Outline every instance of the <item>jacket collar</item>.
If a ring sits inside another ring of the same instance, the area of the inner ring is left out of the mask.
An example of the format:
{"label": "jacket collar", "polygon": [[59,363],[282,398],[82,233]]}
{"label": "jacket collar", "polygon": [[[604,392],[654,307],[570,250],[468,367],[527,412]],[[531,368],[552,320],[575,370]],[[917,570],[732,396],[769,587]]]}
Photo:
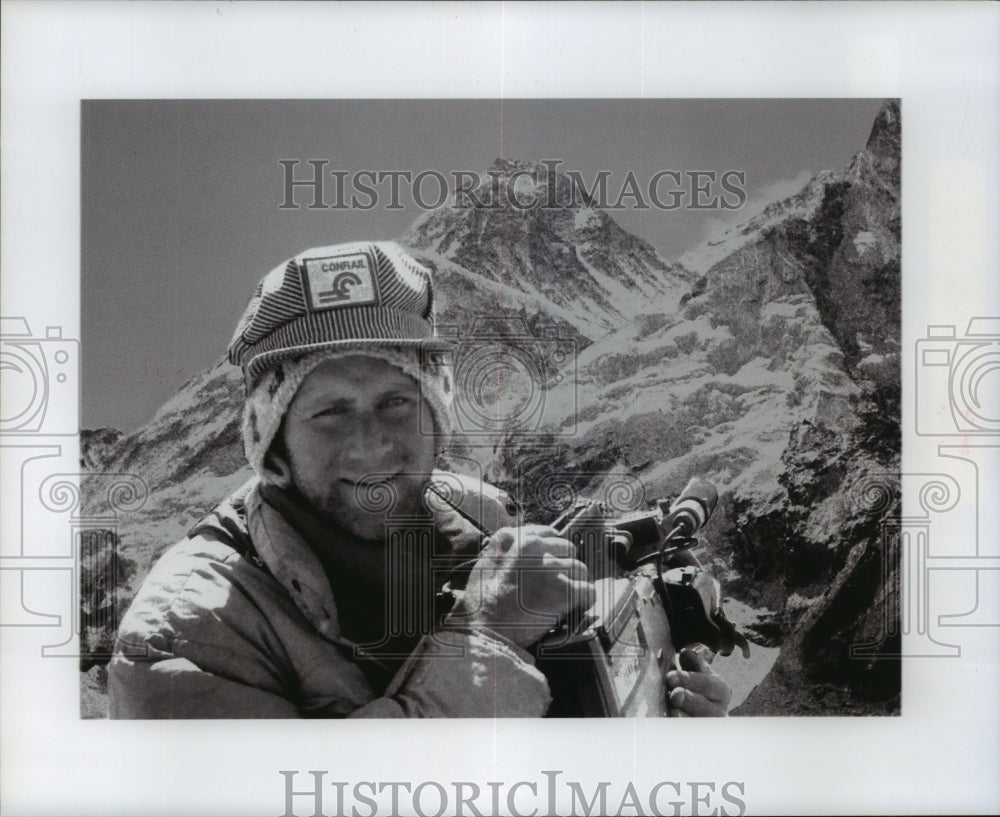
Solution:
{"label": "jacket collar", "polygon": [[[189,532],[189,537],[210,530],[221,531],[239,550],[268,571],[285,589],[301,612],[323,637],[337,643],[346,643],[339,621],[333,593],[319,558],[285,516],[262,496],[260,477],[253,477]],[[481,481],[443,471],[435,471],[431,478],[436,490],[429,504],[436,530],[451,546],[453,555],[461,560],[477,554],[485,531],[521,523],[506,494]]]}
{"label": "jacket collar", "polygon": [[[256,552],[266,567],[289,594],[300,611],[323,637],[331,641],[345,643],[333,593],[321,562],[313,549],[281,508],[285,503],[271,502],[262,492],[262,483],[256,477],[238,493],[244,506],[242,521]],[[478,553],[483,537],[482,523],[470,521],[470,517],[489,517],[488,521],[497,521],[506,525],[514,520],[481,511],[484,500],[488,509],[493,509],[492,498],[482,483],[476,483],[474,502],[470,498],[470,481],[445,472],[435,471],[432,479],[438,487],[437,500],[429,503],[434,527],[442,541],[447,542],[457,563]],[[462,493],[456,485],[464,486]],[[450,492],[441,487],[450,487]]]}
{"label": "jacket collar", "polygon": [[322,636],[333,641],[343,640],[332,591],[319,559],[306,542],[274,505],[264,499],[261,493],[261,484],[258,480],[246,498],[246,521],[248,531],[258,554],[271,573],[290,595],[298,608]]}

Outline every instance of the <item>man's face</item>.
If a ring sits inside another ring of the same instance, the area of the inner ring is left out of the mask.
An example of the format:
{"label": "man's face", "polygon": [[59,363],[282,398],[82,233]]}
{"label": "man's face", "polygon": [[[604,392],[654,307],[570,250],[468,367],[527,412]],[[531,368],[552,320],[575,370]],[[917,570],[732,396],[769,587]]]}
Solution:
{"label": "man's face", "polygon": [[[326,361],[315,368],[304,380],[289,407],[283,425],[284,442],[293,484],[318,513],[362,539],[382,540],[386,514],[407,515],[421,512],[423,491],[435,463],[435,438],[420,433],[419,422],[422,400],[417,382],[388,362],[361,354]],[[386,495],[388,491],[397,498],[391,509],[372,510],[371,503]]]}

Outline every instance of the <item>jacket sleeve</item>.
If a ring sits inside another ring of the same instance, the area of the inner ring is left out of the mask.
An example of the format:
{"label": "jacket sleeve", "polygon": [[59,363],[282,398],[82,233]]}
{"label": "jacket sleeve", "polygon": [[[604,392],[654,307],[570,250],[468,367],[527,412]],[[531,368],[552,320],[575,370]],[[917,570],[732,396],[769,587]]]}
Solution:
{"label": "jacket sleeve", "polygon": [[159,660],[135,659],[120,654],[113,657],[109,673],[110,717],[119,719],[298,718],[298,709],[292,702],[276,694],[205,671],[186,658],[168,657]]}
{"label": "jacket sleeve", "polygon": [[[350,717],[382,718],[405,717],[541,717],[550,702],[547,681],[520,649],[490,631],[446,631],[425,637],[391,683],[384,696],[375,698],[346,714]],[[126,719],[183,718],[296,718],[304,715],[297,704],[282,695],[207,671],[186,658],[166,655],[135,658],[119,653],[113,658],[109,673],[110,717]],[[342,700],[333,703],[331,715],[342,714]],[[320,711],[310,713],[313,717],[328,714]]]}
{"label": "jacket sleeve", "polygon": [[542,717],[550,704],[549,688],[545,677],[533,664],[525,651],[493,632],[485,629],[466,630],[448,629],[423,638],[389,686],[385,695],[356,710],[350,717]]}
{"label": "jacket sleeve", "polygon": [[549,702],[548,684],[527,653],[489,630],[446,630],[424,637],[380,698],[346,650],[314,631],[275,581],[217,543],[202,539],[186,543],[155,567],[123,620],[109,671],[110,715],[114,718],[466,717],[536,717],[544,714]]}

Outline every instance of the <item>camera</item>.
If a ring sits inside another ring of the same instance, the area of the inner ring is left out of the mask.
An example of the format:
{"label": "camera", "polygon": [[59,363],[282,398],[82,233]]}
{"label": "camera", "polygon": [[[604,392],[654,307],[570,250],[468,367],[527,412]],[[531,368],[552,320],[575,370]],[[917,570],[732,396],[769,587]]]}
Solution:
{"label": "camera", "polygon": [[78,428],[76,410],[78,397],[77,380],[78,340],[63,339],[61,327],[47,326],[44,337],[34,337],[25,318],[0,318],[0,367],[4,383],[0,391],[0,434],[76,435]]}
{"label": "camera", "polygon": [[975,317],[970,320],[964,337],[957,337],[955,325],[929,325],[926,338],[917,341],[916,378],[917,385],[916,424],[917,434],[931,436],[1000,434],[1000,318]]}
{"label": "camera", "polygon": [[[455,349],[447,354],[447,362],[451,364],[455,381],[454,411],[456,430],[467,438],[534,435],[542,429],[555,436],[574,435],[577,425],[577,345],[576,340],[563,336],[555,326],[532,330],[523,318],[478,316],[471,322],[468,332],[462,333],[455,327],[441,327],[440,336],[455,340]],[[421,416],[421,433],[433,433],[432,417]]]}
{"label": "camera", "polygon": [[[704,527],[716,506],[718,494],[712,482],[694,476],[673,503],[662,499],[656,509],[616,516],[604,502],[582,499],[567,509],[550,525],[558,535],[573,544],[576,557],[586,565],[595,590],[595,601],[586,610],[571,606],[565,620],[531,646],[539,670],[546,676],[552,697],[547,717],[634,717],[667,715],[669,708],[665,678],[681,648],[700,644],[719,654],[728,655],[737,647],[749,658],[749,643],[724,614],[720,583],[708,574],[689,550],[698,544],[693,535]],[[436,599],[435,616],[442,620],[464,588],[477,559],[472,558],[448,568]]]}
{"label": "camera", "polygon": [[693,537],[707,522],[717,504],[718,492],[710,481],[694,476],[674,502],[660,501],[656,510],[615,518],[601,502],[583,500],[551,523],[560,536],[571,540],[594,582],[596,601],[588,610],[576,612],[535,646],[537,666],[549,680],[553,701],[547,716],[661,716],[669,713],[665,675],[673,666],[676,653],[686,645],[703,644],[719,654],[730,655],[736,646],[749,658],[749,644],[726,616],[721,603],[721,585],[703,569],[689,549],[698,543]]}

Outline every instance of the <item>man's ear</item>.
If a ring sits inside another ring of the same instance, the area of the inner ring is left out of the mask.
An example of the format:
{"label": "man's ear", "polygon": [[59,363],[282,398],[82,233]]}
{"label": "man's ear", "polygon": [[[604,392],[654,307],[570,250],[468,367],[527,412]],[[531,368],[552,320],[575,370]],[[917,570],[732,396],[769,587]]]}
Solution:
{"label": "man's ear", "polygon": [[266,453],[263,462],[264,475],[267,481],[281,488],[291,487],[292,481],[292,473],[283,436],[284,424],[282,423]]}
{"label": "man's ear", "polygon": [[441,432],[435,420],[435,457],[439,460],[443,458],[449,453],[453,453],[451,450],[454,440],[452,434]]}

